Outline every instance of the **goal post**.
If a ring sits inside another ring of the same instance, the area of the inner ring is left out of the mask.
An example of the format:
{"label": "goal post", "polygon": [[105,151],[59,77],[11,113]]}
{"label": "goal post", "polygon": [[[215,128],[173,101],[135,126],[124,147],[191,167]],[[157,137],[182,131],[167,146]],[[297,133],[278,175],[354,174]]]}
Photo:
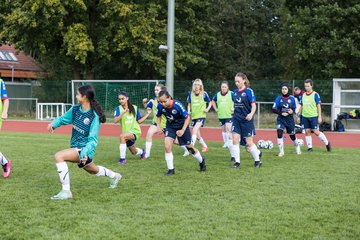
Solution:
{"label": "goal post", "polygon": [[128,93],[130,97],[132,103],[142,109],[142,99],[145,98],[151,99],[150,98],[154,97],[154,88],[157,84],[166,82],[163,80],[71,80],[72,98],[72,104],[76,104],[76,94],[77,90],[80,86],[89,84],[93,86],[95,90],[96,94],[96,99],[103,108],[106,115],[112,117],[115,109],[119,104],[118,99],[118,94],[120,91],[124,91]]}

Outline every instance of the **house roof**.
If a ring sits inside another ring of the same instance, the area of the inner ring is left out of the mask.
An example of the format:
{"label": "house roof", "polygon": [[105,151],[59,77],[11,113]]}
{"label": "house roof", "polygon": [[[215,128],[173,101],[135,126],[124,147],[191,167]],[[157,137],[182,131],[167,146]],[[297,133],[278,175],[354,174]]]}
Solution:
{"label": "house roof", "polygon": [[37,73],[41,72],[41,70],[34,59],[23,52],[15,49],[14,45],[1,44],[0,47],[0,71],[2,77],[10,77],[14,76],[14,78],[26,78],[37,79]]}

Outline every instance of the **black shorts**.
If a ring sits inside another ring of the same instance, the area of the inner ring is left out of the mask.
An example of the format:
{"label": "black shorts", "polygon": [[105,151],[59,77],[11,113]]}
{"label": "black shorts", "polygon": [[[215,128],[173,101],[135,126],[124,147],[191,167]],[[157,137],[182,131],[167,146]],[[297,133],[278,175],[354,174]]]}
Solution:
{"label": "black shorts", "polygon": [[134,134],[133,133],[134,139],[132,140],[128,140],[126,143],[126,144],[128,148],[134,145],[137,139],[136,135]]}
{"label": "black shorts", "polygon": [[78,151],[79,157],[79,161],[78,166],[79,168],[83,168],[92,162],[93,162],[93,159],[89,158],[88,159],[84,165],[80,158],[81,151],[82,150],[77,148],[76,150]]}
{"label": "black shorts", "polygon": [[198,119],[194,119],[191,121],[191,125],[193,128],[196,124],[196,123],[200,122],[201,123],[201,127],[203,127],[205,124],[205,118],[200,118]]}
{"label": "black shorts", "polygon": [[179,137],[176,135],[176,131],[181,130],[181,127],[180,129],[166,128],[165,131],[165,137],[169,137],[173,139],[174,141],[177,137],[180,146],[186,146],[191,144],[191,134],[190,129],[191,128],[187,127],[184,133],[181,137]]}
{"label": "black shorts", "polygon": [[227,118],[225,119],[219,119],[219,122],[220,126],[223,126],[227,123],[231,123],[232,125],[232,118]]}

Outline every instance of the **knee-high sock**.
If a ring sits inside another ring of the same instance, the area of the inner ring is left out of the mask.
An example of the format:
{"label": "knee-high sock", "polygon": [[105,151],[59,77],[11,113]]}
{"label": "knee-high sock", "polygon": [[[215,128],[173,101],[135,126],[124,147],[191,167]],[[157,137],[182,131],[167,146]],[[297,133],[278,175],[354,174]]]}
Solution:
{"label": "knee-high sock", "polygon": [[227,132],[222,132],[222,136],[223,138],[224,144],[227,144]]}
{"label": "knee-high sock", "polygon": [[312,148],[312,137],[310,136],[305,136],[306,143],[308,148]]}
{"label": "knee-high sock", "polygon": [[8,163],[8,161],[2,153],[0,151],[0,164],[4,166],[4,165]]}
{"label": "knee-high sock", "polygon": [[198,152],[192,155],[192,156],[197,159],[197,160],[200,164],[203,160],[201,155],[199,151],[196,151]]}
{"label": "knee-high sock", "polygon": [[139,148],[135,148],[137,149],[136,155],[140,155],[143,154],[143,150]]}
{"label": "knee-high sock", "polygon": [[120,152],[120,158],[125,159],[126,157],[126,148],[127,148],[126,144],[120,144],[119,148]]}
{"label": "knee-high sock", "polygon": [[207,147],[207,145],[202,137],[201,139],[200,137],[199,142],[203,147]]}
{"label": "knee-high sock", "polygon": [[62,162],[60,163],[56,163],[57,170],[60,178],[60,181],[62,185],[62,190],[70,190],[70,180],[68,167],[66,162]]}
{"label": "knee-high sock", "polygon": [[254,144],[250,147],[249,148],[250,153],[253,157],[255,162],[258,161],[260,161],[259,157],[260,151],[258,150],[256,145]]}
{"label": "knee-high sock", "polygon": [[324,133],[320,132],[319,136],[318,136],[322,142],[324,142],[325,145],[328,145],[328,141]]}
{"label": "knee-high sock", "polygon": [[185,152],[189,152],[188,151],[187,149],[186,146],[179,146],[183,149],[184,149]]}
{"label": "knee-high sock", "polygon": [[235,149],[231,146],[233,146],[232,141],[231,139],[228,139],[226,144],[227,144],[228,147],[230,152],[231,157],[234,157],[235,158],[234,152],[233,149]]}
{"label": "knee-high sock", "polygon": [[147,142],[147,140],[145,146],[146,151],[145,155],[147,159],[148,157],[149,159],[151,150],[152,144],[152,142]]}
{"label": "knee-high sock", "polygon": [[115,176],[115,172],[113,172],[113,171],[102,166],[98,166],[99,170],[99,172],[95,175],[98,176],[105,176],[110,178],[114,178]]}
{"label": "knee-high sock", "polygon": [[173,154],[172,152],[170,153],[165,153],[165,159],[167,164],[167,168],[170,169],[174,169],[173,160]]}
{"label": "knee-high sock", "polygon": [[235,161],[235,162],[240,163],[240,148],[239,144],[231,144],[231,147],[234,149],[232,150],[234,155]]}
{"label": "knee-high sock", "polygon": [[279,150],[280,153],[284,153],[284,143],[283,138],[277,138],[277,142]]}
{"label": "knee-high sock", "polygon": [[193,136],[192,134],[191,141],[192,139],[192,143],[195,147],[195,145],[197,138],[196,134],[194,134]]}

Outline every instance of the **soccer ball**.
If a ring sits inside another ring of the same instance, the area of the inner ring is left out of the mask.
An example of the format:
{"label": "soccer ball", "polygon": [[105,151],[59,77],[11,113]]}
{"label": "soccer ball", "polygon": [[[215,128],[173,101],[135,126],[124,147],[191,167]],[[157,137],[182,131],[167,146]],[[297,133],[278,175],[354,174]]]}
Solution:
{"label": "soccer ball", "polygon": [[303,146],[304,144],[304,140],[302,139],[297,139],[298,144],[299,146]]}
{"label": "soccer ball", "polygon": [[261,148],[267,149],[269,146],[269,142],[267,141],[265,141],[262,143],[262,147]]}
{"label": "soccer ball", "polygon": [[257,144],[258,148],[263,148],[262,145],[265,141],[262,139],[258,141]]}
{"label": "soccer ball", "polygon": [[267,149],[268,147],[268,149],[272,149],[274,146],[273,142],[269,140],[267,141],[268,145]]}

